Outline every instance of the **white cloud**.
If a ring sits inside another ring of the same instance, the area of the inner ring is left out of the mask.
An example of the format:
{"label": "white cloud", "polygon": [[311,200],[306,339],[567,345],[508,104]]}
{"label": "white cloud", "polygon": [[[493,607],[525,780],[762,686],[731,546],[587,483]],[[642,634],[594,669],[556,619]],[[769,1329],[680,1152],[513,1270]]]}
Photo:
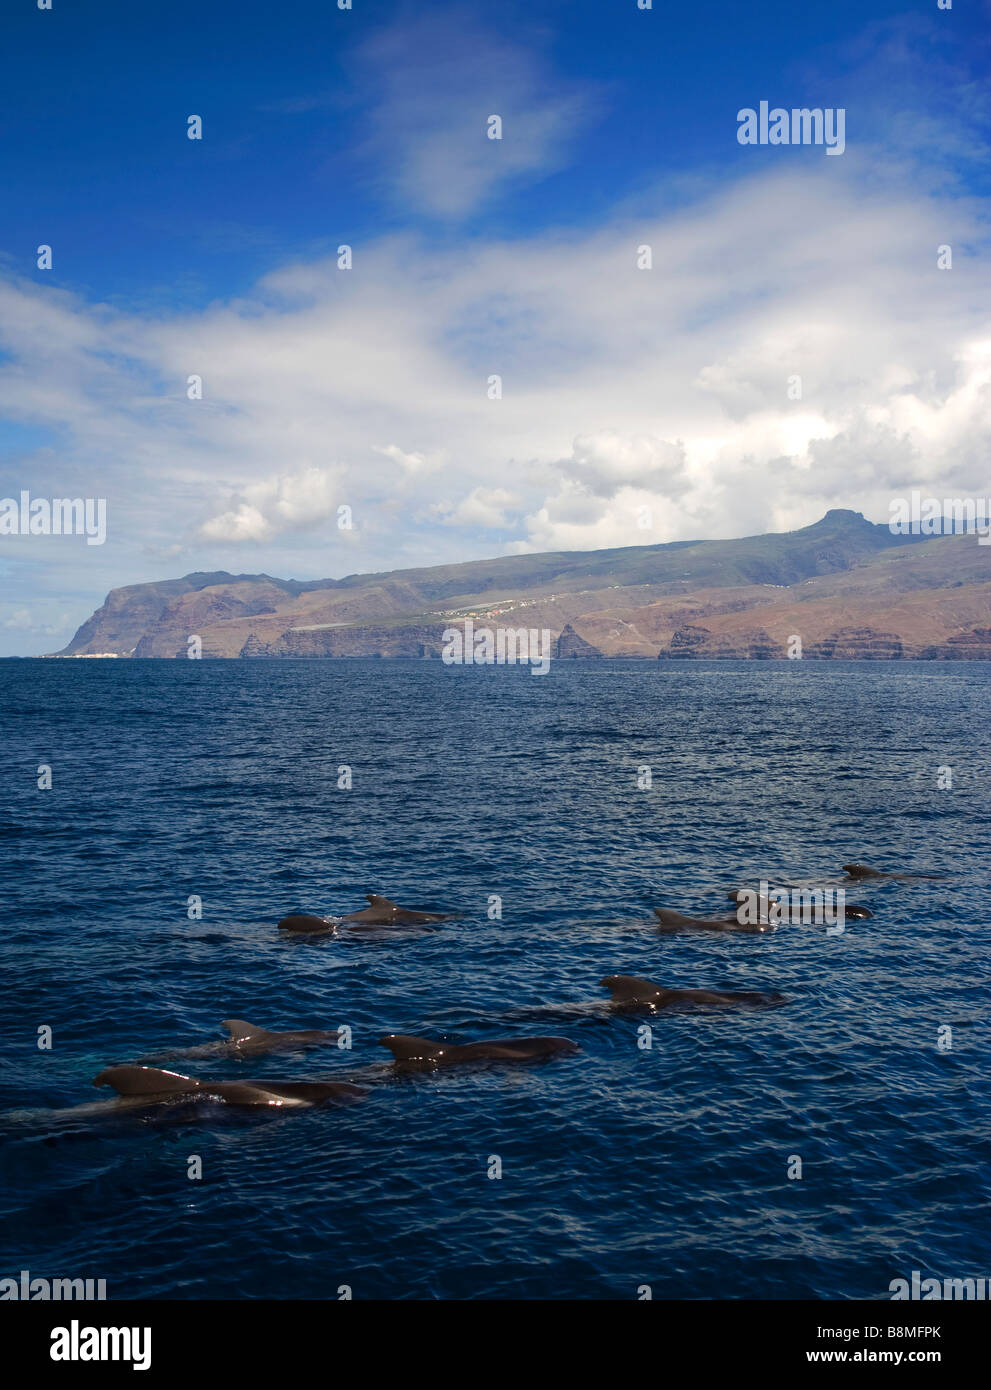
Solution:
{"label": "white cloud", "polygon": [[413,475],[435,470],[442,464],[442,455],[436,455],[429,457],[424,453],[415,451],[411,452],[404,451],[394,444],[386,446],[374,446],[375,452],[379,453],[395,462],[408,475]]}
{"label": "white cloud", "polygon": [[246,486],[228,509],[206,520],[200,527],[200,535],[207,541],[264,541],[281,532],[313,527],[328,518],[338,506],[335,475],[332,470],[310,467],[293,474],[280,474]]}
{"label": "white cloud", "polygon": [[457,503],[442,502],[434,505],[431,510],[444,524],[494,529],[506,526],[510,514],[519,510],[521,500],[518,495],[505,489],[477,487],[466,497]]}
{"label": "white cloud", "polygon": [[[365,159],[386,169],[394,196],[406,212],[419,212],[445,219],[459,219],[471,213],[502,186],[541,178],[560,164],[599,103],[594,90],[569,86],[556,77],[534,46],[481,27],[466,10],[455,9],[404,20],[368,38],[357,53],[361,92],[374,94]],[[492,114],[503,120],[502,139],[489,139],[487,123]]]}
{"label": "white cloud", "polygon": [[[315,576],[464,559],[497,550],[594,547],[778,529],[814,521],[828,506],[850,505],[884,519],[889,495],[917,486],[983,496],[991,428],[991,270],[978,251],[989,241],[982,205],[908,179],[882,182],[849,151],[843,160],[751,175],[672,210],[661,200],[585,234],[471,242],[456,255],[418,239],[391,237],[361,247],[361,273],[337,271],[335,260],[286,266],[243,299],[169,317],[137,318],[27,283],[0,282],[0,409],[17,422],[57,429],[59,448],[25,455],[7,488],[108,496],[109,543],[86,564],[103,567],[109,585],[148,578],[148,554],[161,555],[162,573],[240,565],[239,545],[262,547],[267,571]],[[951,272],[936,270],[936,252],[951,224],[958,249]],[[343,503],[353,510],[356,530],[347,538],[326,523]],[[636,269],[636,247],[648,241],[654,249],[654,270]],[[203,375],[204,400],[186,400],[186,377]],[[485,383],[494,372],[504,377],[503,399],[489,400]],[[39,559],[45,538],[18,538]],[[802,378],[802,398],[789,399],[788,381]]]}
{"label": "white cloud", "polygon": [[561,461],[559,466],[564,474],[581,483],[594,495],[610,498],[625,487],[636,484],[660,495],[677,496],[688,490],[689,484],[685,474],[685,452],[683,444],[670,442],[650,435],[625,435],[613,429],[575,438],[570,458]]}
{"label": "white cloud", "polygon": [[62,632],[68,619],[64,613],[56,617],[55,621],[41,621],[37,610],[21,608],[8,612],[0,621],[0,627],[22,634],[31,634],[42,637],[49,637]]}

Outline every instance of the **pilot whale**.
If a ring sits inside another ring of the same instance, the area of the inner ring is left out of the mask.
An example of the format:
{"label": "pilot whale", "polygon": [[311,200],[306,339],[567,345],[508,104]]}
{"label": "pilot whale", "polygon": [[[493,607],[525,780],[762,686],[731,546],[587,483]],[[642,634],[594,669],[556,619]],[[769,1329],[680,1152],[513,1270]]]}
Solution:
{"label": "pilot whale", "polygon": [[673,930],[693,928],[729,932],[762,933],[775,930],[774,926],[768,922],[740,923],[736,916],[720,919],[703,919],[691,917],[671,909],[655,908],[653,911],[658,920],[659,928],[667,930]]}
{"label": "pilot whale", "polygon": [[484,1060],[512,1062],[527,1061],[560,1053],[572,1053],[579,1050],[578,1045],[569,1039],[561,1037],[527,1037],[492,1040],[459,1045],[435,1041],[408,1035],[388,1035],[380,1038],[380,1044],[392,1052],[397,1064],[434,1067]]}
{"label": "pilot whale", "polygon": [[154,1054],[141,1059],[145,1064],[156,1060],[172,1060],[229,1056],[257,1056],[284,1049],[302,1048],[324,1044],[337,1043],[339,1036],[338,1030],[320,1030],[268,1031],[244,1020],[228,1019],[222,1021],[222,1026],[230,1035],[228,1039]]}
{"label": "pilot whale", "polygon": [[140,1065],[116,1065],[102,1070],[92,1082],[95,1087],[109,1086],[121,1096],[151,1104],[193,1099],[220,1100],[232,1105],[286,1107],[315,1106],[334,1100],[364,1095],[362,1088],[347,1082],[329,1081],[284,1081],[278,1080],[218,1081],[192,1078],[178,1073]]}
{"label": "pilot whale", "polygon": [[448,919],[448,914],[430,913],[404,908],[387,898],[376,894],[366,894],[369,907],[347,915],[340,919],[343,923],[353,923],[373,925],[401,925],[444,921]]}
{"label": "pilot whale", "polygon": [[324,917],[308,914],[292,914],[278,921],[278,929],[297,935],[323,935],[335,933],[341,925],[361,931],[366,927],[399,926],[433,923],[448,920],[450,914],[430,913],[402,907],[386,897],[375,894],[367,894],[368,907],[338,918]]}
{"label": "pilot whale", "polygon": [[256,1026],[244,1020],[230,1019],[222,1021],[222,1026],[229,1032],[233,1046],[240,1052],[252,1055],[265,1053],[285,1047],[308,1046],[339,1041],[339,1030],[310,1029],[306,1030],[270,1031]]}
{"label": "pilot whale", "polygon": [[639,977],[616,975],[603,978],[599,983],[610,991],[610,1006],[615,1009],[659,1011],[668,1007],[691,1004],[717,1006],[742,1005],[756,1007],[766,1007],[786,1002],[785,996],[778,993],[758,991],[735,991],[668,988]]}
{"label": "pilot whale", "polygon": [[877,870],[865,865],[855,863],[842,865],[842,869],[847,873],[849,879],[857,881],[874,880],[902,881],[939,879],[943,875],[936,874],[905,872],[886,872]]}
{"label": "pilot whale", "polygon": [[280,920],[277,925],[278,929],[291,933],[305,935],[315,935],[332,933],[336,931],[337,919],[323,918],[307,914],[292,914]]}
{"label": "pilot whale", "polygon": [[[740,888],[731,890],[726,894],[731,900],[742,906],[753,900],[747,896],[752,895],[759,902],[761,897],[759,889],[749,889]],[[871,919],[875,915],[864,906],[844,902],[844,913],[846,917],[859,920]],[[766,915],[766,905],[761,905],[761,914]]]}

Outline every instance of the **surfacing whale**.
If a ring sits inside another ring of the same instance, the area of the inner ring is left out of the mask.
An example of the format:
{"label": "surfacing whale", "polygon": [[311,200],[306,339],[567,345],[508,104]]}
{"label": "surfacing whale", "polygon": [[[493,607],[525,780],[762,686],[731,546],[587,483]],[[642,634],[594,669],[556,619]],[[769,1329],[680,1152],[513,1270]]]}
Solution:
{"label": "surfacing whale", "polygon": [[887,872],[877,870],[865,865],[855,863],[842,865],[842,869],[847,873],[849,879],[854,881],[875,880],[886,880],[890,881],[899,880],[930,880],[939,879],[944,876],[937,874],[906,872]]}
{"label": "surfacing whale", "polygon": [[339,1041],[339,1030],[310,1029],[306,1030],[271,1031],[256,1026],[244,1020],[228,1019],[222,1021],[222,1026],[230,1033],[233,1046],[240,1052],[250,1055],[261,1054],[287,1047],[308,1046]]}
{"label": "surfacing whale", "polygon": [[121,1096],[153,1104],[184,1100],[220,1100],[231,1105],[289,1107],[314,1106],[329,1101],[364,1095],[363,1089],[347,1082],[327,1081],[284,1081],[278,1080],[220,1081],[192,1078],[175,1072],[137,1065],[117,1065],[102,1070],[92,1082],[95,1087],[109,1086]]}
{"label": "surfacing whale", "polygon": [[292,914],[280,920],[277,925],[277,929],[295,934],[306,935],[314,935],[329,934],[335,932],[338,924],[337,919],[323,918],[307,914]]}
{"label": "surfacing whale", "polygon": [[412,925],[433,923],[448,920],[449,914],[423,912],[402,907],[386,897],[375,894],[367,894],[368,907],[339,918],[318,916],[309,914],[292,914],[278,921],[278,929],[296,935],[324,935],[336,933],[339,927],[344,926],[357,930],[368,928]]}
{"label": "surfacing whale", "polygon": [[478,1061],[522,1062],[562,1053],[573,1053],[580,1049],[571,1039],[560,1037],[527,1037],[491,1040],[459,1045],[434,1041],[409,1035],[386,1035],[378,1041],[392,1052],[397,1064],[405,1066],[433,1067]]}
{"label": "surfacing whale", "polygon": [[374,894],[365,894],[370,907],[347,915],[339,920],[343,923],[350,924],[354,923],[372,925],[399,925],[436,922],[448,920],[449,914],[428,913],[402,907],[385,897]]}
{"label": "surfacing whale", "polygon": [[759,933],[771,932],[776,928],[768,922],[744,923],[739,922],[736,916],[720,919],[702,919],[691,917],[671,909],[655,908],[653,911],[658,920],[659,928],[666,930],[690,929],[689,928],[728,932]]}
{"label": "surfacing whale", "polygon": [[[865,907],[856,904],[844,903],[844,913],[846,917],[859,920],[871,919],[874,914]],[[756,896],[760,901],[760,894],[758,889],[747,890],[743,888],[730,890],[727,895],[734,902],[743,905],[748,901],[747,896],[748,892]],[[762,910],[766,916],[766,905]]]}
{"label": "surfacing whale", "polygon": [[644,1010],[656,1012],[669,1007],[689,1005],[769,1007],[786,1002],[785,996],[774,992],[668,988],[639,977],[616,975],[603,978],[599,983],[610,991],[610,1007],[619,1010]]}
{"label": "surfacing whale", "polygon": [[142,1059],[145,1064],[155,1060],[172,1060],[229,1056],[257,1056],[284,1049],[302,1048],[324,1044],[337,1043],[339,1036],[338,1030],[320,1030],[268,1031],[244,1020],[228,1019],[222,1021],[222,1026],[230,1035],[228,1039],[154,1054]]}

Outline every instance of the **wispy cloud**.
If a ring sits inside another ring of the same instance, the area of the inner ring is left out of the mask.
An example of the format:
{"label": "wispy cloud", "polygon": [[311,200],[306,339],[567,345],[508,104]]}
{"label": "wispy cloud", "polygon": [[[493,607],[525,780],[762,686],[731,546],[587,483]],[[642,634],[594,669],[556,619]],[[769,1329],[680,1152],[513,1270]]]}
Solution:
{"label": "wispy cloud", "polygon": [[[601,108],[604,95],[601,87],[562,80],[542,56],[534,35],[525,42],[483,24],[465,8],[412,15],[366,39],[355,55],[356,77],[364,98],[369,101],[369,135],[361,152],[370,164],[384,171],[384,182],[405,213],[424,213],[441,219],[458,220],[472,213],[508,185],[524,185],[546,175],[564,163],[584,129]],[[495,115],[502,121],[502,139],[489,139],[488,120]]]}

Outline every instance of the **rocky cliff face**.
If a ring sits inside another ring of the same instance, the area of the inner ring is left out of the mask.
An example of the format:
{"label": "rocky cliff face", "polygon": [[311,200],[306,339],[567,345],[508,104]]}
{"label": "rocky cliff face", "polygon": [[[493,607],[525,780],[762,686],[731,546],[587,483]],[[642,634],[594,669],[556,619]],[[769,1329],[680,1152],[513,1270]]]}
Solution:
{"label": "rocky cliff face", "polygon": [[442,634],[446,625],[426,626],[410,625],[399,627],[355,626],[314,630],[288,630],[273,641],[266,642],[251,633],[238,655],[242,658],[325,657],[359,656],[417,658],[441,657],[443,648]]}
{"label": "rocky cliff face", "polygon": [[[660,658],[755,659],[783,659],[789,656],[787,645],[775,640],[762,628],[746,631],[733,637],[708,632],[705,628],[691,627],[675,632],[669,647],[658,652]],[[904,654],[902,641],[897,634],[878,632],[868,627],[840,629],[821,640],[800,648],[803,659],[884,659],[898,659]]]}
{"label": "rocky cliff face", "polygon": [[555,652],[556,658],[601,658],[603,653],[579,635],[569,622],[562,631],[558,639]]}
{"label": "rocky cliff face", "polygon": [[300,581],[218,572],[115,590],[59,655],[99,653],[161,658],[185,657],[195,635],[206,657],[241,658],[369,656],[419,658],[441,655],[443,630],[471,617],[476,626],[549,629],[558,659],[625,656],[649,659],[782,659],[799,637],[806,659],[991,659],[991,551],[972,536],[896,537],[853,512],[832,511],[817,524],[795,532],[727,541],[694,542],[589,552],[521,556],[334,580]]}
{"label": "rocky cliff face", "polygon": [[923,659],[960,660],[991,660],[991,628],[976,628],[969,632],[956,634],[952,636],[942,645],[925,648],[920,654]]}

